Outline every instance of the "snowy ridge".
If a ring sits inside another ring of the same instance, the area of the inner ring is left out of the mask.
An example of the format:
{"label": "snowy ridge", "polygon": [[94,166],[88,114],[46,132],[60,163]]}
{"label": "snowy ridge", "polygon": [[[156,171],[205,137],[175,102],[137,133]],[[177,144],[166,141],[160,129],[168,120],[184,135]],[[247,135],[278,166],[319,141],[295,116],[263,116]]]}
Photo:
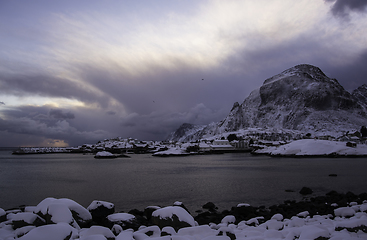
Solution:
{"label": "snowy ridge", "polygon": [[256,89],[246,98],[242,104],[235,103],[227,117],[220,122],[210,124],[198,131],[193,133],[194,128],[177,138],[173,136],[168,140],[181,141],[189,141],[210,138],[232,132],[237,132],[242,129],[254,128],[267,129],[275,129],[275,131],[295,131],[305,134],[309,133],[313,136],[320,136],[329,135],[337,137],[348,132],[354,132],[360,130],[362,126],[367,126],[367,85],[363,85],[355,90],[352,95],[348,92],[340,85],[336,79],[332,79],[328,77],[317,67],[311,65],[301,64],[286,70],[279,74],[265,80],[263,85],[258,89]]}

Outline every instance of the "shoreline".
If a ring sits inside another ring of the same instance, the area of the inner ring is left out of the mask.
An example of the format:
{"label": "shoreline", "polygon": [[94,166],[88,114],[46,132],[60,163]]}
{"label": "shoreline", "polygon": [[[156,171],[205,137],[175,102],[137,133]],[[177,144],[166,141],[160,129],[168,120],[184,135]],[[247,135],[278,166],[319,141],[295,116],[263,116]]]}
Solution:
{"label": "shoreline", "polygon": [[[304,188],[299,193],[306,197],[301,201],[286,200],[281,204],[255,207],[245,203],[240,203],[232,208],[219,212],[214,203],[210,202],[203,205],[201,210],[190,212],[182,202],[176,202],[171,206],[148,206],[143,210],[133,209],[128,212],[115,212],[115,207],[113,203],[95,200],[86,208],[70,199],[64,199],[46,198],[36,206],[23,206],[6,210],[0,209],[0,239],[51,239],[44,236],[49,236],[53,239],[90,239],[83,237],[84,233],[90,231],[95,235],[102,234],[107,239],[121,240],[126,239],[148,239],[152,238],[164,240],[176,239],[172,236],[177,236],[181,239],[189,240],[194,239],[205,239],[201,235],[211,235],[211,239],[217,239],[220,235],[225,237],[220,239],[231,240],[238,239],[255,231],[262,235],[264,239],[271,239],[274,233],[280,239],[284,239],[286,234],[293,231],[296,238],[301,238],[302,234],[311,233],[316,234],[312,239],[329,239],[336,234],[351,234],[364,240],[367,235],[367,192],[357,195],[351,192],[343,193],[332,191],[323,196],[307,197],[310,189]],[[61,234],[62,238],[57,238],[55,234]],[[332,228],[327,229],[325,226],[329,226],[332,222]],[[322,228],[321,224],[327,224]],[[186,235],[183,239],[181,235]],[[130,237],[126,238],[127,233]]]}
{"label": "shoreline", "polygon": [[[294,217],[298,212],[309,211],[310,216],[320,214],[324,215],[331,214],[336,207],[346,207],[351,202],[356,202],[361,205],[365,200],[367,203],[367,192],[363,192],[359,194],[355,194],[351,192],[341,193],[333,190],[323,195],[316,196],[312,195],[313,191],[307,187],[303,187],[299,192],[302,197],[301,201],[287,199],[283,201],[283,203],[267,206],[263,205],[257,206],[253,206],[247,203],[240,203],[236,206],[233,206],[229,209],[219,210],[217,206],[212,202],[208,202],[203,205],[201,209],[197,209],[193,211],[189,209],[181,202],[177,202],[173,203],[173,206],[181,206],[193,216],[198,221],[199,225],[208,224],[207,220],[210,219],[210,222],[218,224],[223,217],[230,214],[238,216],[237,222],[251,218],[262,217],[265,221],[270,219],[273,214],[280,213],[286,218]],[[15,212],[24,211],[28,208],[34,208],[35,206],[20,205],[20,206],[4,209],[0,208],[6,212],[10,213]],[[125,212],[136,215],[145,215],[144,211],[152,206],[148,206],[144,209],[138,209],[134,208],[127,211],[119,211],[116,213],[125,213]],[[284,190],[286,191],[295,192],[294,190]],[[164,207],[162,206],[153,206],[155,207]],[[113,204],[115,209],[114,202],[109,204]],[[246,209],[246,212],[241,210]]]}

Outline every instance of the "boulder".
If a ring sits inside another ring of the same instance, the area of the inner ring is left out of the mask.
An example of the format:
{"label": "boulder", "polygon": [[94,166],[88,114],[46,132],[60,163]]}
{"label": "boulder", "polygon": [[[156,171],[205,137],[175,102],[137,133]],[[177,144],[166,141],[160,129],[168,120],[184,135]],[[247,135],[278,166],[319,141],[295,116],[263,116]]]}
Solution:
{"label": "boulder", "polygon": [[64,198],[60,199],[56,199],[51,197],[45,199],[38,204],[34,210],[34,212],[43,218],[48,214],[49,206],[53,204],[60,204],[64,205],[69,209],[72,214],[72,216],[77,223],[80,227],[88,227],[92,220],[92,217],[89,211],[85,208],[76,202],[70,199]]}
{"label": "boulder", "polygon": [[6,221],[7,220],[6,215],[5,209],[4,211],[1,207],[0,209],[0,223]]}
{"label": "boulder", "polygon": [[34,228],[24,235],[21,237],[17,239],[20,240],[51,240],[49,239],[56,240],[63,240],[74,239],[78,236],[78,231],[69,225],[65,223],[57,223],[59,224],[54,224],[46,225]]}
{"label": "boulder", "polygon": [[50,204],[47,209],[47,212],[45,216],[45,219],[47,223],[54,223],[54,224],[62,222],[72,225],[75,221],[70,210],[66,205],[58,203],[54,203],[56,204]]}
{"label": "boulder", "polygon": [[115,211],[115,207],[113,203],[108,202],[104,201],[100,201],[94,200],[87,208],[87,209],[91,214],[92,218],[94,222],[101,225],[105,225],[106,220],[107,216],[113,214]]}
{"label": "boulder", "polygon": [[32,225],[36,226],[40,226],[45,224],[45,220],[33,213],[27,212],[20,212],[18,213],[11,213],[7,215],[7,219],[11,221],[11,224],[14,230],[15,229],[21,228],[23,227]]}
{"label": "boulder", "polygon": [[108,227],[112,227],[114,225],[120,225],[124,230],[127,229],[131,228],[135,230],[137,230],[139,227],[140,226],[136,219],[137,218],[133,215],[128,213],[115,213],[113,214],[107,216],[108,223],[109,221]]}
{"label": "boulder", "polygon": [[204,209],[206,209],[212,212],[214,212],[218,209],[213,202],[208,202],[201,207]]}
{"label": "boulder", "polygon": [[90,228],[82,229],[79,234],[81,240],[95,238],[99,238],[104,239],[100,237],[102,236],[108,240],[114,240],[115,238],[115,236],[112,231],[108,228],[100,226],[91,226]]}
{"label": "boulder", "polygon": [[300,191],[299,193],[303,195],[308,195],[313,193],[312,189],[311,189],[307,187],[303,187]]}
{"label": "boulder", "polygon": [[157,210],[152,213],[152,218],[151,220],[153,224],[158,226],[162,229],[164,227],[169,226],[173,227],[176,231],[181,228],[195,226],[195,221],[193,217],[184,209],[182,207],[174,206],[170,206],[162,208],[161,208]]}

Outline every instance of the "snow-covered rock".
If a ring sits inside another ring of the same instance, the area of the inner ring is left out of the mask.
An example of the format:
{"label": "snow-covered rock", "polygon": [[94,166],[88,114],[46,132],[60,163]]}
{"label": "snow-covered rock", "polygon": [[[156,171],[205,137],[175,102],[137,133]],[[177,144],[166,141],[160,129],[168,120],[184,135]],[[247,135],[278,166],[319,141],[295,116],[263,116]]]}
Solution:
{"label": "snow-covered rock", "polygon": [[110,229],[102,226],[91,226],[90,228],[82,229],[79,234],[80,238],[80,240],[84,240],[91,239],[91,236],[98,236],[99,239],[101,235],[102,236],[106,239],[114,239],[115,237],[115,236]]}
{"label": "snow-covered rock", "polygon": [[113,203],[108,202],[104,201],[100,201],[94,200],[87,208],[87,209],[91,214],[94,222],[101,224],[106,220],[107,216],[113,214],[115,211],[115,207]]}
{"label": "snow-covered rock", "polygon": [[186,227],[195,226],[195,221],[193,217],[184,209],[182,207],[174,206],[170,206],[162,208],[161,208],[157,210],[152,213],[152,222],[162,228],[166,226],[171,226],[175,229],[177,230],[181,228]]}
{"label": "snow-covered rock", "polygon": [[78,234],[78,231],[70,226],[70,225],[63,223],[60,223],[56,224],[52,224],[38,227],[31,230],[23,236],[17,239],[20,240],[51,240],[49,239],[56,240],[75,239]]}
{"label": "snow-covered rock", "polygon": [[14,229],[15,229],[30,225],[33,225],[37,226],[45,224],[45,221],[37,215],[33,213],[27,212],[21,212],[19,213],[11,213],[7,215],[7,218],[11,223]]}
{"label": "snow-covered rock", "polygon": [[[67,223],[71,215],[59,213],[63,210],[69,212],[69,208],[59,202],[48,199],[38,206],[41,214],[43,205],[47,205],[46,211],[61,220],[58,224],[50,223],[40,226],[31,225],[13,229],[11,222],[20,220],[32,224],[38,216],[31,212],[23,212],[19,210],[6,211],[7,221],[0,223],[0,240],[13,240],[17,239],[24,240],[66,240],[104,240],[108,239],[121,240],[201,240],[224,239],[228,240],[261,239],[265,240],[278,239],[292,240],[297,239],[309,240],[320,239],[329,239],[333,240],[346,239],[367,239],[367,213],[364,212],[367,202],[351,201],[347,206],[334,209],[334,214],[320,215],[313,215],[306,211],[299,213],[289,219],[278,213],[267,217],[269,220],[259,225],[258,220],[262,217],[257,217],[246,221],[242,221],[236,225],[234,215],[228,215],[222,219],[221,223],[213,224],[197,225],[192,216],[184,208],[176,206],[159,208],[153,212],[152,217],[170,221],[165,222],[166,226],[155,225],[146,227],[142,225],[137,230],[130,229],[124,230],[118,225],[113,225],[109,228],[95,225],[82,228],[74,228]],[[109,215],[109,219],[113,221],[128,221],[133,218],[131,214],[123,213]],[[186,226],[174,226],[178,222],[185,222]]]}
{"label": "snow-covered rock", "polygon": [[[35,213],[43,217],[44,217],[49,214],[48,213],[50,205],[58,204],[58,208],[61,208],[60,204],[65,206],[69,209],[72,214],[72,216],[77,223],[81,227],[88,224],[92,219],[92,217],[89,211],[85,208],[76,202],[70,199],[64,198],[60,199],[56,199],[51,197],[45,199],[38,204],[34,210],[34,214]],[[65,219],[69,217],[70,216],[63,215],[67,213],[59,213],[62,211],[58,211],[55,206],[54,213],[54,218],[59,219]],[[57,216],[55,215],[60,214],[61,214],[61,215]]]}

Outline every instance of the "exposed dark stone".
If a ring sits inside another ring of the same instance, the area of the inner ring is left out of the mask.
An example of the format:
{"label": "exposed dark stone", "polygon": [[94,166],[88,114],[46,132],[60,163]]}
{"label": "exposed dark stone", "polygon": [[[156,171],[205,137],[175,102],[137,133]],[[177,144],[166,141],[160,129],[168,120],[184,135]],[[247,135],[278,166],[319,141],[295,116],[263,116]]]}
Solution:
{"label": "exposed dark stone", "polygon": [[184,204],[180,202],[179,204],[177,203],[174,204],[174,206],[178,206],[184,208],[190,215],[191,213],[190,212]]}
{"label": "exposed dark stone", "polygon": [[207,209],[212,212],[214,212],[218,209],[213,202],[208,202],[202,206],[203,209]]}
{"label": "exposed dark stone", "polygon": [[303,187],[300,191],[299,193],[303,195],[308,195],[313,193],[312,189],[311,189],[307,187]]}
{"label": "exposed dark stone", "polygon": [[192,226],[188,223],[180,220],[176,214],[172,214],[172,217],[170,218],[163,218],[152,216],[151,221],[153,225],[157,225],[161,229],[167,226],[171,226],[172,227],[177,231],[182,228],[189,227],[191,227]]}
{"label": "exposed dark stone", "polygon": [[151,219],[152,215],[153,212],[159,208],[160,207],[150,206],[148,208],[147,206],[144,210],[144,214],[147,220],[149,221]]}
{"label": "exposed dark stone", "polygon": [[136,217],[136,221],[141,225],[149,226],[148,225],[150,224],[148,220],[145,215],[145,212],[141,211],[137,209],[132,209],[134,210],[131,210],[127,213],[134,215]]}
{"label": "exposed dark stone", "polygon": [[235,240],[236,238],[235,234],[234,234],[230,232],[226,231],[223,233],[223,231],[220,231],[217,235],[217,236],[221,236],[225,235],[229,237],[231,240]]}

